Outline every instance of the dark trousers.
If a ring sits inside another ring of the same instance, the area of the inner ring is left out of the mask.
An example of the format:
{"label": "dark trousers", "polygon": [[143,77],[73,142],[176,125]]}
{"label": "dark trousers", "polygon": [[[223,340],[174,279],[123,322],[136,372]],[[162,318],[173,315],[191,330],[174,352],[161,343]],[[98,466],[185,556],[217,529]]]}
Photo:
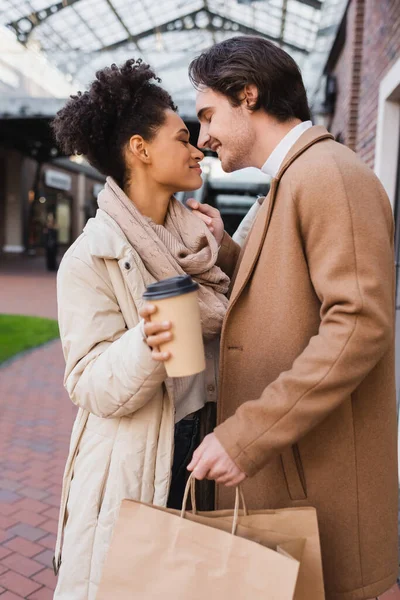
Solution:
{"label": "dark trousers", "polygon": [[170,508],[181,509],[185,488],[189,475],[187,467],[192,458],[194,450],[198,447],[200,440],[200,411],[187,418],[183,419],[175,424],[175,429],[174,436],[175,446],[172,470],[171,485],[167,506]]}

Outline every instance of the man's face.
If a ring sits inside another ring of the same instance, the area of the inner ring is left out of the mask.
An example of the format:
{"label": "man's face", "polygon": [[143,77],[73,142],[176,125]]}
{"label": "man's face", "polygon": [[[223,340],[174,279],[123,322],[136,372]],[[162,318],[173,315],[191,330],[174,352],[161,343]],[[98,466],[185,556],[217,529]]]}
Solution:
{"label": "man's face", "polygon": [[198,148],[210,148],[217,153],[224,171],[230,172],[251,166],[251,151],[254,146],[255,136],[251,120],[252,113],[246,107],[244,102],[238,107],[233,107],[227,97],[208,88],[204,88],[197,92],[196,109],[200,124],[200,131],[198,143]]}

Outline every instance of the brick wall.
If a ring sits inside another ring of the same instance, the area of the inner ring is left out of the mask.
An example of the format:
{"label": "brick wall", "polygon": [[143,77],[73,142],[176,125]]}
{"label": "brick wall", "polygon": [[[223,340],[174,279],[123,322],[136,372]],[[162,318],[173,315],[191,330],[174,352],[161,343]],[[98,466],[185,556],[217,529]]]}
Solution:
{"label": "brick wall", "polygon": [[330,129],[333,134],[342,142],[349,146],[350,108],[353,83],[352,68],[354,53],[354,46],[355,28],[350,24],[354,23],[355,17],[355,2],[352,2],[349,7],[346,19],[347,23],[346,41],[342,51],[332,72],[337,77],[337,92],[336,107]]}
{"label": "brick wall", "polygon": [[400,56],[400,0],[351,0],[347,14],[347,25],[346,40],[341,53],[332,71],[337,76],[338,90],[337,103],[330,130],[336,135],[340,134],[341,140],[355,150],[369,166],[374,167],[377,117],[380,81]]}
{"label": "brick wall", "polygon": [[365,32],[363,50],[362,73],[362,79],[358,125],[357,143],[356,150],[365,161],[372,167],[374,166],[376,129],[380,83],[387,72],[400,56],[400,0],[365,0],[365,17],[364,28]]}

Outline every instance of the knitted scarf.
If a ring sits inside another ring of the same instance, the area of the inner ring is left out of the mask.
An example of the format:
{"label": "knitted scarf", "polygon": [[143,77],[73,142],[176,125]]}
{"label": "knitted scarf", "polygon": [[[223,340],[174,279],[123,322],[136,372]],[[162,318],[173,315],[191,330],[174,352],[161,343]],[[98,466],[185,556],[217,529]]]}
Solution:
{"label": "knitted scarf", "polygon": [[178,275],[189,274],[199,285],[198,295],[203,333],[205,339],[211,339],[219,335],[228,302],[226,295],[229,285],[229,278],[216,264],[218,247],[215,239],[204,223],[172,196],[164,224],[157,224],[140,213],[133,203],[111,177],[108,177],[104,189],[99,193],[98,206],[115,220],[140,257],[149,273],[158,281]]}

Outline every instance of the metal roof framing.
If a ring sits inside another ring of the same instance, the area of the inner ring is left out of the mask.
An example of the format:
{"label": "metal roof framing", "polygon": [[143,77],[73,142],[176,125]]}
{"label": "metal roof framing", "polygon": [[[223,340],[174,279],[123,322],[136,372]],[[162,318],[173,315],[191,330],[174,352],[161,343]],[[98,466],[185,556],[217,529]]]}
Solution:
{"label": "metal roof framing", "polygon": [[[306,48],[284,41],[283,37],[287,13],[287,0],[284,0],[282,13],[281,34],[278,38],[255,28],[250,27],[237,20],[233,20],[210,10],[208,5],[208,1],[204,0],[203,5],[200,9],[171,19],[160,25],[154,26],[138,34],[132,35],[129,29],[115,8],[111,0],[105,0],[113,13],[127,34],[125,39],[101,48],[99,51],[112,50],[130,42],[134,43],[140,51],[139,41],[157,32],[162,33],[173,31],[204,29],[198,26],[195,19],[198,14],[208,14],[209,22],[206,29],[214,34],[222,29],[226,31],[234,30],[240,33],[252,35],[261,35],[287,48],[298,52],[307,53]],[[30,36],[35,29],[48,19],[68,7],[72,7],[83,0],[61,0],[41,10],[34,11],[8,23],[7,26],[15,32],[19,41],[24,44],[28,42]],[[322,4],[321,0],[296,0],[300,3],[318,10]],[[193,19],[193,26],[189,28],[185,23],[186,18]],[[215,18],[222,19],[222,25],[216,26],[213,22]],[[182,22],[182,28],[176,25],[177,21]],[[86,23],[89,29],[90,25]]]}

